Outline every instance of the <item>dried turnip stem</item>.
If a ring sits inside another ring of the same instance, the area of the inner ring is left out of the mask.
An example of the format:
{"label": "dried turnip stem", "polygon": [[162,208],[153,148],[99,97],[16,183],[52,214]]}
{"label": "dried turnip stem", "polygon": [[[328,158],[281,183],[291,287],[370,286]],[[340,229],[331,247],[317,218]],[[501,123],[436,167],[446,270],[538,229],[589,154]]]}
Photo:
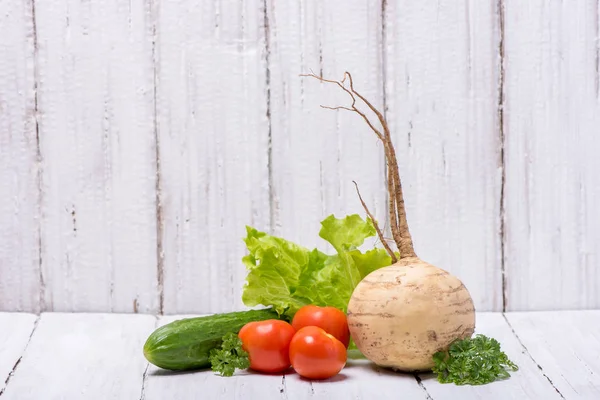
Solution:
{"label": "dried turnip stem", "polygon": [[392,263],[397,263],[397,258],[395,254],[387,242],[376,220],[369,210],[360,193],[357,183],[354,180],[353,182],[356,188],[357,194],[362,205],[370,219],[371,219],[379,237],[384,247],[392,259]]}
{"label": "dried turnip stem", "polygon": [[[300,75],[315,78],[323,82],[332,83],[337,85],[351,97],[352,101],[351,106],[339,106],[335,107],[325,106],[320,107],[336,110],[345,110],[354,112],[361,116],[383,144],[387,167],[387,187],[389,198],[389,208],[390,228],[395,242],[400,254],[400,259],[412,257],[416,257],[412,239],[408,226],[402,189],[396,156],[387,122],[382,114],[363,96],[354,89],[352,77],[349,72],[345,72],[343,80],[339,81],[325,79],[312,73]],[[357,98],[363,101],[371,111],[375,113],[383,129],[383,133],[375,127],[366,114],[356,107]],[[394,260],[395,256],[383,238],[377,225],[375,225],[382,242]],[[377,224],[366,208],[366,204],[361,200],[363,206],[375,224]],[[349,88],[344,84],[348,78]]]}
{"label": "dried turnip stem", "polygon": [[398,225],[398,220],[395,191],[394,178],[393,171],[388,162],[386,162],[387,169],[388,193],[392,193],[388,196],[389,198],[389,212],[390,224],[392,235],[396,243],[401,243],[401,238],[400,233]]}

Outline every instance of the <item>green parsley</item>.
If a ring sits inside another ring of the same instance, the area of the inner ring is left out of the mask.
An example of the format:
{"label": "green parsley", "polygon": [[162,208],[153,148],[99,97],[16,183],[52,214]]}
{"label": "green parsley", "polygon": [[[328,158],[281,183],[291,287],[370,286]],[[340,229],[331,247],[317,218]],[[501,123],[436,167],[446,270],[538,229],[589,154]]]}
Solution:
{"label": "green parsley", "polygon": [[458,385],[480,385],[490,383],[498,379],[507,379],[510,375],[508,370],[517,371],[519,367],[508,359],[507,355],[500,350],[500,343],[496,340],[480,334],[474,337],[456,341],[449,347],[448,351],[442,351],[435,353],[433,357],[435,365],[431,370],[438,375],[437,380],[442,383],[454,383]]}
{"label": "green parsley", "polygon": [[230,332],[223,337],[223,342],[220,349],[211,349],[209,358],[212,370],[223,376],[232,376],[235,372],[236,369],[247,369],[250,365],[248,354],[242,347],[242,342],[235,333]]}

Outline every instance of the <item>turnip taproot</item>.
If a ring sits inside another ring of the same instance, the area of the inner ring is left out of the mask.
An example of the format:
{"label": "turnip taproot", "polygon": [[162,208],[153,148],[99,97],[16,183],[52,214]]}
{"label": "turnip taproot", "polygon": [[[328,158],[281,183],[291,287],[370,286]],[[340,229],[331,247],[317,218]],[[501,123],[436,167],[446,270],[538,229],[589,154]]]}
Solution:
{"label": "turnip taproot", "polygon": [[[331,107],[321,106],[325,108],[347,110],[357,113],[367,124],[383,144],[387,168],[387,189],[389,197],[389,223],[394,241],[399,251],[399,258],[392,250],[357,189],[361,203],[374,224],[382,243],[392,258],[392,265],[378,269],[366,276],[355,288],[349,302],[347,314],[350,333],[358,348],[368,359],[380,366],[408,372],[431,370],[434,366],[433,354],[447,350],[453,341],[471,337],[475,327],[475,309],[469,291],[458,278],[445,271],[418,258],[414,250],[412,238],[408,226],[396,156],[387,122],[382,114],[354,88],[351,74],[346,72],[342,81],[327,80],[313,74],[307,75],[325,82],[336,84],[351,97],[352,102],[350,106]],[[356,104],[359,99],[376,115],[382,128],[377,127]]]}

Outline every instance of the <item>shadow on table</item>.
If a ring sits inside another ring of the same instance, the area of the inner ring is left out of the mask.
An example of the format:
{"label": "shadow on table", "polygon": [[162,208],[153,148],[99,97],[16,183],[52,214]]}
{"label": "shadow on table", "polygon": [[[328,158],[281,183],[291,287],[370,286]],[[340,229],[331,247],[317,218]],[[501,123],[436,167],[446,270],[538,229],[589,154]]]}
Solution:
{"label": "shadow on table", "polygon": [[[160,369],[154,369],[146,374],[149,376],[171,376],[180,375],[210,373],[220,377],[219,373],[215,373],[209,366],[208,368],[189,370],[181,370],[183,371]],[[271,373],[263,372],[259,372],[248,369],[249,370],[236,370],[234,377],[235,376],[246,376],[250,375],[277,376],[296,374],[294,370],[290,368],[290,369],[283,372]]]}
{"label": "shadow on table", "polygon": [[300,376],[297,378],[301,381],[310,382],[314,385],[318,385],[320,383],[331,383],[342,382],[349,378],[348,377],[348,376],[343,373],[338,373],[338,374],[332,377],[327,379],[317,380],[308,379]]}
{"label": "shadow on table", "polygon": [[410,372],[395,371],[390,368],[381,367],[371,363],[370,367],[373,371],[381,375],[408,377],[422,381],[435,380],[437,379],[437,375],[431,372],[412,373]]}
{"label": "shadow on table", "polygon": [[182,375],[195,374],[210,371],[210,369],[183,370],[182,371],[172,370],[160,369],[156,369],[152,371],[149,371],[147,375],[150,376],[169,376]]}

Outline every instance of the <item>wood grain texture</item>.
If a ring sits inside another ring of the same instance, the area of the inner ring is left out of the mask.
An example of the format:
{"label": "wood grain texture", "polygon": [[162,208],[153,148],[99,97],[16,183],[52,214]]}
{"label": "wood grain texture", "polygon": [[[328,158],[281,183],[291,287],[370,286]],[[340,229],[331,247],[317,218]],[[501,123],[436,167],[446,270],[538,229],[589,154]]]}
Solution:
{"label": "wood grain texture", "polygon": [[6,399],[69,399],[74,398],[107,399],[221,398],[226,399],[346,399],[397,398],[399,394],[407,398],[440,400],[463,399],[572,399],[596,399],[600,394],[600,337],[593,327],[600,325],[600,311],[507,313],[505,318],[499,313],[478,313],[477,331],[500,340],[502,348],[521,368],[508,379],[481,386],[440,385],[431,375],[421,375],[421,387],[411,374],[394,373],[376,368],[365,360],[349,360],[341,374],[329,380],[311,382],[300,378],[292,371],[285,375],[265,375],[239,370],[234,377],[221,377],[208,370],[192,372],[169,372],[147,364],[142,354],[143,343],[156,326],[195,315],[174,315],[161,317],[158,323],[155,317],[142,315],[43,313],[30,340],[29,336],[37,317],[33,315],[0,313],[0,325],[12,329],[3,329],[0,338],[0,378],[15,370],[1,398]]}
{"label": "wood grain texture", "polygon": [[154,327],[156,319],[148,315],[43,313],[30,343],[3,395],[3,400],[64,399],[88,398],[93,399],[139,399],[142,387],[142,378],[146,364],[142,352],[143,343]]}
{"label": "wood grain texture", "polygon": [[33,314],[21,313],[0,313],[0,343],[0,396],[6,388],[7,383],[12,376],[14,370],[19,363],[23,353],[28,345],[32,333],[34,329],[37,316]]}
{"label": "wood grain texture", "polygon": [[413,2],[409,1],[387,2],[385,23],[386,73],[386,107],[396,149],[406,202],[408,221],[418,256],[424,260],[450,272],[460,278],[470,291],[478,311],[502,310],[502,294],[500,230],[501,149],[498,115],[499,87],[499,49],[500,33],[497,9],[493,2],[465,1],[451,3],[435,1]]}
{"label": "wood grain texture", "polygon": [[[321,220],[328,215],[364,214],[352,182],[356,180],[369,207],[381,222],[387,219],[383,149],[361,118],[349,112],[321,109],[319,105],[349,105],[347,96],[336,86],[298,75],[312,71],[327,78],[341,79],[345,70],[352,71],[358,90],[385,112],[394,135],[410,225],[419,257],[458,276],[468,286],[478,311],[600,308],[600,237],[599,212],[600,184],[597,132],[600,121],[600,0],[584,0],[575,3],[460,0],[452,5],[437,1],[336,0],[327,2],[227,2],[223,0],[39,1],[1,1],[0,13],[0,311],[103,311],[157,313],[218,312],[244,308],[240,297],[247,270],[243,267],[245,224],[279,235],[305,246],[332,250],[318,235]],[[363,248],[382,245],[373,236]]]}
{"label": "wood grain texture", "polygon": [[36,127],[35,74],[34,62],[35,30],[31,1],[22,1],[18,2],[2,1],[0,5],[0,278],[0,310],[21,311],[38,311],[40,294],[39,224],[38,147]]}
{"label": "wood grain texture", "polygon": [[366,360],[349,360],[343,370],[337,376],[321,381],[309,381],[293,373],[285,376],[285,392],[289,400],[312,399],[316,400],[337,399],[397,399],[400,395],[407,399],[424,400],[428,399],[427,394],[418,384],[414,376],[395,373],[391,371],[376,367]]}
{"label": "wood grain texture", "polygon": [[156,207],[155,200],[156,172],[154,124],[154,79],[152,51],[153,23],[149,4],[143,0],[90,2],[63,0],[54,2],[39,2],[35,10],[39,39],[39,83],[40,141],[43,164],[42,272],[46,284],[41,309],[68,311],[92,311],[155,312],[158,308],[156,292]]}
{"label": "wood grain texture", "polygon": [[[383,102],[381,31],[382,25],[381,0],[360,1],[280,2],[268,1],[268,10],[270,55],[269,59],[272,135],[273,233],[307,247],[331,251],[331,246],[318,236],[321,220],[334,213],[338,218],[355,213],[366,217],[352,181],[356,181],[368,206],[379,221],[386,219],[385,178],[382,147],[365,122],[356,114],[341,110],[337,111],[322,109],[320,105],[334,106],[351,104],[351,98],[337,86],[299,75],[313,72],[327,79],[341,80],[346,70],[353,74],[356,89],[381,109]],[[366,246],[372,246],[375,240],[368,240]]]}
{"label": "wood grain texture", "polygon": [[159,11],[158,52],[158,126],[160,150],[162,248],[164,255],[164,313],[172,313],[228,311],[241,308],[241,291],[246,272],[241,260],[244,254],[245,225],[252,225],[261,230],[269,229],[270,221],[268,157],[269,132],[264,15],[262,4],[209,0],[160,1]]}
{"label": "wood grain texture", "polygon": [[600,335],[596,327],[600,326],[600,310],[580,310],[576,311],[519,312],[507,313],[507,319],[530,356],[539,366],[539,370],[565,399],[595,399],[600,398]]}
{"label": "wood grain texture", "polygon": [[511,376],[509,379],[479,386],[459,386],[452,384],[442,384],[438,382],[436,376],[432,374],[425,374],[421,375],[423,385],[434,400],[451,400],[457,398],[464,400],[478,399],[495,400],[505,400],[509,399],[520,400],[555,399],[560,400],[560,396],[555,389],[541,373],[537,365],[525,351],[509,325],[501,313],[478,313],[475,334],[482,334],[494,338],[500,342],[502,351],[506,353],[510,360],[518,365],[519,370],[515,372],[510,372]]}
{"label": "wood grain texture", "polygon": [[600,125],[600,96],[598,91],[599,17],[598,0],[573,3],[539,1],[526,2],[505,1],[506,93],[505,129],[506,145],[506,261],[508,310],[526,310],[596,308],[600,307],[600,274],[598,270],[600,259],[600,213],[598,202],[600,195],[600,160],[597,155],[600,145],[597,139]]}

